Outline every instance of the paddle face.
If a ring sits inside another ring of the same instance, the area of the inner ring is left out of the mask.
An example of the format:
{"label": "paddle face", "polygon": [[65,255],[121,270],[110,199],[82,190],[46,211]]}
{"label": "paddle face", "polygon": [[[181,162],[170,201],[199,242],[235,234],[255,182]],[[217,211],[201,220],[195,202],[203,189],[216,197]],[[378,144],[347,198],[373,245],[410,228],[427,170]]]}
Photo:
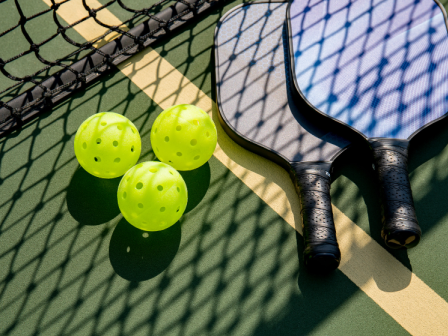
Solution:
{"label": "paddle face", "polygon": [[215,36],[216,73],[217,79],[219,112],[228,132],[233,139],[245,147],[278,162],[308,162],[331,161],[351,143],[333,132],[328,128],[319,128],[309,122],[292,102],[290,82],[286,75],[289,71],[285,71],[285,49],[287,45],[285,24],[287,3],[259,3],[238,8],[223,18]]}
{"label": "paddle face", "polygon": [[380,137],[396,139],[408,139],[421,128],[446,114],[448,110],[448,36],[444,12],[435,0],[295,0],[290,5],[288,16],[291,56],[294,64],[295,84],[300,93],[315,109],[356,129],[367,138]]}
{"label": "paddle face", "polygon": [[320,122],[319,127],[306,118],[306,114],[315,115],[309,106],[302,100],[302,104],[296,105],[297,101],[292,98],[291,81],[286,75],[290,70],[285,61],[287,47],[287,33],[285,25],[287,2],[262,3],[258,2],[234,9],[222,18],[215,34],[215,48],[217,93],[220,121],[227,133],[239,144],[284,166],[290,173],[300,199],[304,244],[304,262],[309,269],[318,272],[328,272],[338,267],[341,256],[337,241],[332,212],[330,192],[330,173],[333,160],[351,143]]}

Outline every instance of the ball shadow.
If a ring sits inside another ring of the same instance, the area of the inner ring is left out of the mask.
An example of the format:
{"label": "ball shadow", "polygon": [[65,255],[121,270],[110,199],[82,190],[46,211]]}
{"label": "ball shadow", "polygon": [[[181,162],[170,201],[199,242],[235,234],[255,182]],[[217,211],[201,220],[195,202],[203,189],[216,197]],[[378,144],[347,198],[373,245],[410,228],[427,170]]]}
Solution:
{"label": "ball shadow", "polygon": [[117,200],[117,191],[121,178],[109,179],[103,179],[95,177],[86,172],[82,167],[79,167],[72,178],[68,187],[66,199],[68,210],[74,219],[80,223],[86,225],[96,225],[105,223],[116,217],[120,212]]}
{"label": "ball shadow", "polygon": [[206,194],[210,184],[211,174],[210,170],[210,166],[207,161],[205,164],[198,168],[194,170],[188,171],[179,171],[185,182],[187,186],[188,194],[188,201],[186,209],[184,213],[187,213],[193,209],[199,204]]}
{"label": "ball shadow", "polygon": [[123,218],[116,226],[110,241],[109,252],[109,256],[112,267],[118,275],[127,280],[134,281],[144,281],[153,278],[165,270],[174,258],[179,248],[181,237],[181,226],[179,222],[168,228],[162,231],[150,232],[141,231],[130,224]]}

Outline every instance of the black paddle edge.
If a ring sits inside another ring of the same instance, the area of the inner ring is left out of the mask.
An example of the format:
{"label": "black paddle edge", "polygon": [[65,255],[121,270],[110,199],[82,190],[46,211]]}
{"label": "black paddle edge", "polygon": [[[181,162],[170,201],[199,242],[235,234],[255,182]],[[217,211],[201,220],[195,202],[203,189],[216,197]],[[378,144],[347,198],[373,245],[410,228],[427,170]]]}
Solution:
{"label": "black paddle edge", "polygon": [[[232,140],[244,148],[250,151],[268,159],[282,167],[289,173],[301,203],[301,215],[303,222],[303,235],[305,247],[303,252],[304,264],[311,273],[326,275],[338,268],[341,259],[341,255],[337,241],[332,211],[330,189],[334,161],[338,159],[347,149],[352,147],[350,142],[332,157],[330,161],[298,162],[289,162],[281,153],[266,147],[262,144],[251,140],[234,128],[223,113],[219,81],[216,85],[216,99],[218,110],[217,117],[224,130]],[[239,5],[225,14],[221,19],[215,30],[214,56],[216,80],[220,79],[218,64],[220,64],[217,42],[217,37],[222,22],[231,14],[245,6],[255,3]],[[307,111],[310,107],[301,99],[293,96],[294,90],[288,85],[288,92],[296,106],[300,106],[301,111]],[[286,3],[286,1],[262,1],[254,4],[263,3]],[[316,118],[327,125],[329,119],[321,116]],[[330,122],[332,131],[338,128],[338,124]],[[307,117],[316,116],[314,112],[306,113]],[[282,35],[288,35],[284,24]],[[288,67],[287,54],[285,54],[285,67]],[[284,41],[284,47],[288,42]],[[285,70],[288,75],[288,69]]]}
{"label": "black paddle edge", "polygon": [[[367,144],[372,154],[374,153],[375,149],[372,145],[375,141],[380,139],[383,141],[389,142],[389,145],[393,145],[401,147],[406,146],[406,148],[411,147],[411,140],[418,134],[439,121],[447,118],[448,112],[423,126],[414,132],[406,139],[369,138],[353,127],[324,113],[315,107],[308,101],[300,89],[300,88],[295,77],[295,65],[293,61],[294,57],[293,52],[292,32],[290,12],[291,3],[289,3],[286,14],[287,18],[288,39],[289,45],[290,72],[292,79],[294,93],[304,101],[316,112],[315,114],[332,121],[347,129],[351,129],[353,134],[355,134],[363,140],[364,144]],[[421,238],[421,230],[415,217],[414,219],[417,223],[416,229],[414,224],[404,223],[402,228],[395,227],[395,231],[391,232],[385,229],[384,212],[384,204],[385,200],[383,196],[381,201],[383,213],[383,224],[382,235],[385,245],[393,249],[401,248],[405,245],[408,248],[415,247],[419,242]],[[394,247],[390,242],[389,237],[390,235],[392,240],[405,241],[411,237],[416,237],[412,244],[401,244]],[[439,7],[444,16],[445,24],[448,34],[448,19],[446,11],[442,4],[437,0],[433,0]],[[409,193],[412,199],[412,192],[409,188]],[[355,142],[354,146],[360,144]],[[412,202],[412,208],[414,208],[413,200]]]}
{"label": "black paddle edge", "polygon": [[[216,89],[216,101],[218,109],[217,115],[221,125],[228,136],[236,143],[242,147],[267,159],[277,164],[283,168],[295,179],[295,170],[293,166],[296,164],[312,167],[319,165],[329,166],[329,172],[332,176],[333,169],[333,165],[340,155],[353,146],[352,144],[347,145],[332,157],[329,161],[297,162],[291,162],[280,153],[257,142],[250,139],[231,126],[225,115],[221,113],[222,109],[222,105],[220,91],[220,86],[216,81],[215,85]],[[219,21],[215,29],[214,36],[214,45],[215,79],[220,78],[217,64],[219,64],[219,57],[217,51],[216,38],[222,23],[229,15],[243,7],[257,4],[276,3],[289,3],[289,1],[279,0],[261,0],[263,1],[249,2],[236,6],[224,14]],[[346,139],[353,143],[355,139],[352,134],[348,134],[346,127],[337,123],[323,115],[312,112],[305,115],[307,119],[316,124],[323,124],[331,128],[332,132],[343,134]],[[295,104],[301,111],[306,110],[310,110],[311,106],[299,95],[297,95],[294,89],[288,84],[288,89],[292,96]],[[286,62],[289,64],[292,62]]]}
{"label": "black paddle edge", "polygon": [[[133,40],[124,34],[98,49],[103,53],[109,55],[121,53],[118,57],[96,69],[103,62],[105,57],[94,51],[69,67],[80,73],[88,73],[83,80],[70,85],[76,78],[74,73],[65,69],[58,71],[40,84],[52,91],[59,90],[64,87],[60,92],[44,99],[44,90],[38,86],[33,87],[4,104],[14,110],[18,111],[15,117],[10,109],[0,106],[0,139],[14,131],[19,130],[27,123],[49,110],[56,104],[61,102],[79,90],[85,90],[87,86],[92,84],[102,76],[114,70],[118,64],[122,63],[142,50]],[[154,35],[146,39],[141,47],[145,48],[164,38],[185,24],[198,19],[204,12],[227,0],[185,0],[172,5],[154,16],[163,21],[168,21],[183,13],[167,27],[162,28],[157,20],[149,19],[128,31],[132,35],[139,37],[147,35],[149,32],[156,31]],[[195,14],[188,5],[197,5]]]}
{"label": "black paddle edge", "polygon": [[[355,139],[360,137],[365,140],[369,145],[369,140],[366,136],[356,129],[349,125],[322,112],[309,102],[305,96],[302,92],[299,86],[295,77],[295,65],[293,61],[294,57],[293,52],[292,32],[290,12],[290,8],[292,4],[292,0],[288,5],[286,13],[286,22],[288,34],[289,49],[290,69],[291,78],[294,84],[293,85],[294,89],[292,91],[302,100],[307,103],[310,108],[317,112],[316,115],[320,115],[326,119],[332,120],[333,122],[338,124],[345,128],[349,128],[356,134]],[[410,135],[407,139],[402,140],[410,140],[417,134],[428,127],[441,120],[446,118],[448,115],[448,110],[447,113],[440,117],[428,123],[420,128]],[[445,24],[448,34],[448,17],[445,9],[441,3],[437,0],[432,0],[438,5],[442,12],[444,16]]]}

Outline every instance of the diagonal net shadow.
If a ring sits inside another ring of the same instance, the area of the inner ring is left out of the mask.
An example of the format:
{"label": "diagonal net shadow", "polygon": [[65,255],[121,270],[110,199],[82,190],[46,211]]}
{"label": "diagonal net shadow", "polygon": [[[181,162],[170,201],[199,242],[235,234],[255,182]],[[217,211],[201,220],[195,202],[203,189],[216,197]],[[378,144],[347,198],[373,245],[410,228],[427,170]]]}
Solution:
{"label": "diagonal net shadow", "polygon": [[[229,27],[227,31],[222,32],[222,36],[219,41],[219,46],[228,44],[220,58],[227,53],[229,48],[233,48],[233,57],[228,58],[224,57],[219,66],[223,68],[224,74],[220,74],[221,87],[227,86],[226,96],[221,96],[221,104],[225,106],[226,100],[237,101],[241,107],[241,113],[237,113],[232,121],[232,127],[237,128],[239,120],[245,112],[251,116],[259,111],[266,114],[262,119],[263,123],[256,124],[250,120],[251,129],[247,127],[237,130],[247,137],[258,140],[264,145],[274,147],[281,152],[282,148],[276,143],[281,143],[285,146],[302,146],[301,138],[295,139],[288,135],[288,143],[284,142],[283,130],[288,122],[288,115],[282,118],[277,118],[276,114],[280,115],[285,113],[284,109],[273,110],[264,106],[273,107],[272,103],[268,104],[270,95],[276,99],[285,99],[276,92],[283,90],[283,84],[277,85],[275,78],[276,72],[254,70],[254,63],[272,64],[271,68],[278,66],[286,67],[285,74],[289,72],[286,62],[281,58],[275,57],[282,42],[277,40],[282,29],[284,34],[283,20],[273,27],[272,23],[259,30],[259,21],[276,16],[276,12],[282,11],[282,4],[273,4],[269,6],[265,4],[259,6],[260,12],[269,7],[266,11],[269,15],[251,13],[250,6],[231,13],[225,20],[233,20],[237,23],[220,26]],[[291,205],[297,231],[300,231],[300,217],[297,196],[286,173],[270,162],[262,162],[252,154],[243,151],[224,141],[225,136],[221,129],[221,140],[220,145],[229,157],[240,165],[263,176],[266,180],[256,187],[269,191],[269,184],[275,184],[281,187],[285,192]],[[373,176],[370,176],[371,158],[366,155],[366,148],[355,146],[337,160],[346,163],[347,157],[352,159],[348,164],[359,163],[365,166],[360,171],[368,174],[354,176],[354,182],[367,180],[374,182],[362,191],[369,203],[378,199],[369,195],[369,190],[376,190]],[[363,270],[363,279],[360,283],[366,283],[373,277],[383,290],[392,292],[406,288],[411,280],[411,272],[401,274],[397,281],[391,282],[381,277],[377,278],[375,274],[370,274],[368,270]],[[349,207],[350,211],[355,210],[360,213],[378,213],[378,204],[374,202],[374,207],[365,208],[365,201],[361,200],[364,209],[353,206],[353,200]],[[301,155],[311,155],[308,153],[324,153],[324,148],[306,143],[301,150]],[[353,246],[352,252],[368,253],[371,247]],[[240,85],[233,89],[237,83],[234,78],[248,82],[247,86],[240,90]],[[257,106],[257,111],[252,110],[248,113],[249,105],[243,95],[249,96],[251,106]],[[401,260],[409,265],[406,253],[401,253]],[[287,36],[280,37],[283,43],[287,45]],[[265,91],[259,88],[258,81],[266,87]],[[259,92],[249,90],[250,86],[257,87]],[[350,236],[350,232],[342,232],[341,236]],[[267,133],[264,126],[274,131]],[[271,197],[268,202],[274,202],[275,197]],[[227,114],[226,118],[231,118],[234,114]],[[255,59],[248,58],[253,52]],[[269,41],[264,46],[263,39]],[[257,102],[253,96],[259,97]],[[218,122],[217,114],[214,121]],[[304,251],[302,246],[298,251]],[[382,244],[381,238],[377,241]],[[226,84],[228,80],[232,85]],[[394,254],[400,256],[400,252]]]}
{"label": "diagonal net shadow", "polygon": [[[21,133],[0,140],[0,264],[3,270],[0,279],[0,334],[48,335],[55,334],[108,334],[263,335],[283,334],[304,335],[331,327],[354,334],[383,328],[396,334],[405,334],[404,330],[368,298],[340,271],[325,279],[313,277],[305,272],[296,254],[303,247],[288,224],[225,166],[214,158],[201,170],[183,175],[193,186],[191,210],[170,230],[170,236],[148,245],[149,240],[118,216],[113,202],[104,202],[105,211],[87,218],[81,210],[84,200],[90,197],[75,182],[87,185],[89,178],[81,172],[73,152],[74,135],[82,121],[97,111],[115,111],[129,117],[138,128],[142,137],[143,148],[140,161],[155,160],[149,141],[150,127],[162,109],[126,78],[116,71],[93,86],[54,108],[52,112],[26,126]],[[195,26],[189,26],[156,49],[187,78],[208,95],[213,95],[211,43],[216,22],[235,2],[222,9],[216,10]],[[354,193],[357,201],[363,202],[356,186],[348,187],[333,184],[333,199],[341,209],[351,208],[349,198],[336,196]],[[420,149],[421,156],[412,167],[419,167],[429,160],[440,159],[433,169],[442,169],[444,162],[435,152],[424,152]],[[432,181],[428,188],[433,195],[443,194],[447,177]],[[428,230],[438,227],[445,214],[441,211],[431,214]],[[347,317],[376,316],[381,322],[367,320],[362,323],[349,323]],[[262,168],[244,160],[242,165],[265,176]],[[353,216],[365,217],[366,207],[355,207]],[[273,179],[286,188],[286,174]],[[338,319],[331,318],[342,305],[344,318]],[[265,183],[256,186],[262,194],[268,191]],[[446,125],[439,130],[441,139],[446,133]],[[157,254],[156,245],[165,252],[165,256]],[[359,300],[356,306],[348,304],[351,300]],[[225,152],[239,163],[235,154]]]}
{"label": "diagonal net shadow", "polygon": [[[440,153],[446,142],[441,134],[445,120],[429,126],[416,135],[419,130],[446,115],[446,83],[442,78],[446,70],[446,17],[436,1],[417,1],[406,4],[399,1],[377,2],[364,7],[352,2],[340,2],[337,7],[331,8],[324,2],[306,2],[297,3],[296,9],[292,10],[292,29],[297,80],[305,95],[312,104],[331,117],[341,120],[362,132],[366,137],[411,138],[411,183],[417,186],[414,190],[417,214],[425,231],[432,235],[431,231],[443,217],[444,209],[439,199],[443,197],[439,192],[430,205],[426,200],[430,190],[438,184],[445,185],[445,181],[438,178],[438,172],[428,166],[430,160],[433,167],[438,164],[430,158]],[[370,198],[363,190],[375,190],[367,181],[371,174],[364,174],[366,178],[356,178],[362,174],[347,170],[346,176],[357,184],[365,198]],[[378,215],[369,209],[370,226],[366,227],[378,241],[380,228]],[[410,251],[390,251],[393,255],[411,270]],[[424,186],[420,183],[412,183],[412,177],[415,169],[420,170],[431,183]],[[369,171],[368,157],[360,157],[358,171]],[[308,22],[307,16],[320,13],[322,25]],[[374,191],[374,198],[370,197],[373,209],[378,209],[378,193]],[[429,144],[439,143],[439,152],[427,149]],[[347,202],[346,208],[358,224],[357,215],[350,210]],[[431,211],[430,215],[421,204],[422,200]],[[345,19],[346,25],[334,24]],[[415,160],[424,166],[419,169]],[[380,288],[387,285],[379,283]],[[306,61],[313,58],[316,62]],[[417,159],[412,157],[415,152]]]}

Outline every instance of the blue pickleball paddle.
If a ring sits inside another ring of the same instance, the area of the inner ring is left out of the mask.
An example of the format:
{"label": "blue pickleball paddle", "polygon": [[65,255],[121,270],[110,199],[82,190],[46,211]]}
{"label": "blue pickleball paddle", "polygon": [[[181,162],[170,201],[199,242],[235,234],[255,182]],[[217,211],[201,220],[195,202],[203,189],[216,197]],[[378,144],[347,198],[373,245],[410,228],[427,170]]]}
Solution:
{"label": "blue pickleball paddle", "polygon": [[271,1],[247,4],[236,7],[224,15],[218,24],[215,34],[215,54],[217,97],[220,121],[224,129],[232,139],[243,147],[276,162],[289,172],[300,199],[303,233],[305,243],[304,262],[308,268],[321,272],[333,270],[339,265],[340,255],[333,218],[330,195],[331,172],[334,162],[351,143],[345,136],[326,123],[308,119],[313,113],[308,105],[293,98],[287,53],[288,47],[288,37],[285,24],[287,3]]}
{"label": "blue pickleball paddle", "polygon": [[430,124],[445,116],[448,110],[448,37],[445,10],[436,0],[294,0],[287,11],[292,75],[296,91],[315,110],[352,128],[362,135],[370,144],[381,189],[383,218],[382,237],[390,248],[412,247],[418,244],[421,234],[414,207],[407,169],[408,145],[413,136]]}

